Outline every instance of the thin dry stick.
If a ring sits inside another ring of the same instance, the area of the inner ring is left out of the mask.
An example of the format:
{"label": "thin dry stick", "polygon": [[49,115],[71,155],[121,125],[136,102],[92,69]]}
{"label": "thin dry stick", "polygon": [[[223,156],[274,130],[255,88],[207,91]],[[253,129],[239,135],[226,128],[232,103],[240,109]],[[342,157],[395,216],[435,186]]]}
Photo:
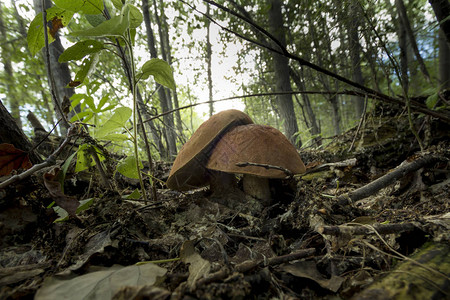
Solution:
{"label": "thin dry stick", "polygon": [[366,116],[366,113],[368,101],[367,93],[365,96],[365,98],[364,107],[362,117],[361,115],[360,121],[357,128],[356,132],[352,141],[352,143],[348,151],[349,152],[351,151],[353,147],[359,132],[362,125],[364,121]]}
{"label": "thin dry stick", "polygon": [[283,171],[286,175],[286,176],[291,177],[293,176],[293,173],[289,170],[285,168],[280,166],[276,166],[267,164],[256,163],[250,162],[239,162],[235,164],[236,166],[241,167],[251,166],[262,167],[266,169],[274,169]]}

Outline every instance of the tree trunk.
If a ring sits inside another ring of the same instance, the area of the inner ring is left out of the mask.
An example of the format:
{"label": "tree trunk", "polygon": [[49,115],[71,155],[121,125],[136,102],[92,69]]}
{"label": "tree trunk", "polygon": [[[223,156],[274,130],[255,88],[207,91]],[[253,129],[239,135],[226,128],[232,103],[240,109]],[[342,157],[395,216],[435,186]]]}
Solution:
{"label": "tree trunk", "polygon": [[[168,152],[165,158],[172,159],[174,158],[177,152],[176,148],[175,135],[173,128],[173,118],[171,114],[163,116],[164,125],[164,135],[167,142]],[[152,58],[157,58],[157,53],[153,30],[151,26],[149,10],[148,0],[142,0],[142,8],[147,34],[147,43],[149,48],[150,54]],[[156,84],[158,90],[158,94],[162,111],[166,113],[169,109],[170,105],[163,87],[160,87],[159,84]]]}
{"label": "tree trunk", "polygon": [[450,48],[450,19],[448,18],[450,15],[450,2],[447,0],[428,0],[431,5],[434,11],[437,20],[445,36],[448,45]]}
{"label": "tree trunk", "polygon": [[[213,101],[213,97],[212,70],[212,52],[210,38],[210,21],[207,17],[206,20],[206,31],[207,29],[206,36],[206,49],[207,71],[208,91],[209,93],[209,101]],[[211,118],[212,114],[213,116],[214,110],[213,102],[209,102],[209,114]],[[206,7],[207,5],[207,11],[206,13],[209,17],[210,13],[210,6],[207,2]]]}
{"label": "tree trunk", "polygon": [[[8,143],[14,145],[18,149],[25,151],[29,151],[32,149],[32,145],[28,138],[18,126],[11,115],[4,106],[0,99],[0,124],[2,124],[0,127],[0,143]],[[29,153],[30,161],[35,164],[42,162],[42,159],[33,151]]]}
{"label": "tree trunk", "polygon": [[441,89],[450,89],[450,49],[449,45],[446,41],[444,32],[440,29],[439,32],[439,78]]}
{"label": "tree trunk", "polygon": [[[163,39],[165,47],[167,54],[167,62],[172,66],[172,59],[170,42],[169,33],[167,19],[163,13],[163,0],[160,0],[161,14],[163,15],[162,22],[164,30],[163,31]],[[178,137],[180,141],[184,144],[185,143],[185,139],[183,131],[183,125],[180,110],[176,110],[174,114],[175,114],[176,128],[178,132]],[[179,102],[178,97],[177,90],[176,88],[173,90],[166,89],[169,93],[169,99],[171,99],[171,94],[173,98],[174,109],[179,109]]]}
{"label": "tree trunk", "polygon": [[5,82],[7,94],[6,96],[8,100],[11,110],[11,114],[15,120],[19,128],[22,128],[22,124],[20,116],[20,99],[17,95],[14,82],[15,81],[13,71],[11,60],[10,56],[11,56],[12,51],[9,44],[5,25],[3,19],[3,6],[0,1],[0,37],[2,37],[1,50],[1,55],[5,72]]}
{"label": "tree trunk", "polygon": [[[285,133],[290,141],[296,146],[301,147],[301,142],[299,138],[297,142],[295,135],[298,131],[298,127],[293,104],[292,95],[289,94],[285,95],[277,95],[277,102],[284,124]],[[273,64],[275,76],[276,88],[277,92],[292,92],[289,74],[288,58],[275,52],[273,55]],[[271,7],[269,11],[269,24],[271,32],[283,46],[286,44],[285,39],[285,34],[281,9],[281,0],[271,0]]]}
{"label": "tree trunk", "polygon": [[410,44],[418,62],[421,70],[427,82],[430,82],[430,76],[428,72],[424,62],[420,54],[414,35],[406,10],[403,0],[395,0],[397,11],[399,15],[399,17],[408,37]]}
{"label": "tree trunk", "polygon": [[[361,68],[361,60],[360,58],[361,48],[359,40],[358,29],[359,24],[357,15],[359,10],[358,8],[358,4],[352,3],[350,11],[353,16],[349,16],[349,20],[347,25],[348,42],[351,64],[352,67],[353,81],[361,85],[364,85],[364,81]],[[359,118],[362,116],[364,108],[364,98],[356,96],[353,97],[355,103],[356,113],[356,117]]]}
{"label": "tree trunk", "polygon": [[[52,74],[48,74],[49,85],[51,89],[51,83],[52,79],[55,83],[56,88],[55,93],[57,98],[52,100],[58,102],[58,104],[54,103],[54,107],[60,107],[64,99],[65,98],[69,99],[74,93],[74,88],[65,88],[71,80],[70,70],[67,63],[59,63],[58,60],[59,57],[64,50],[59,37],[58,32],[55,36],[55,41],[49,45],[50,62],[50,67]],[[42,0],[34,0],[34,7],[37,14],[42,12]],[[65,134],[66,130],[69,126],[69,124],[62,121],[61,124],[61,134]],[[51,1],[45,0],[45,9],[51,7]],[[62,116],[58,109],[56,111],[56,115],[58,119]],[[45,60],[46,65],[48,60]],[[75,113],[73,112],[69,117]],[[45,51],[45,48],[42,50]]]}

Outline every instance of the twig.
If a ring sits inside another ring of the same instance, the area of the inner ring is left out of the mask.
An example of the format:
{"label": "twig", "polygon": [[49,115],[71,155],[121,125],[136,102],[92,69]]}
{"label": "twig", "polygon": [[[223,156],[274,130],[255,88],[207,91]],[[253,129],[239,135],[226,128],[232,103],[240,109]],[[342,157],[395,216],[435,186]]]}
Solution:
{"label": "twig", "polygon": [[352,167],[356,165],[357,160],[356,158],[352,158],[343,161],[331,163],[327,163],[323,164],[317,166],[312,169],[308,169],[305,173],[300,174],[301,176],[312,173],[318,172],[326,168],[337,167]]}
{"label": "twig", "polygon": [[274,169],[283,171],[286,175],[286,176],[291,177],[293,176],[293,173],[289,170],[285,168],[280,166],[276,166],[267,164],[256,163],[250,162],[239,162],[235,164],[236,166],[241,167],[251,166],[262,167],[266,169]]}
{"label": "twig", "polygon": [[36,172],[46,167],[56,164],[56,158],[64,148],[70,141],[72,137],[78,134],[78,125],[72,125],[68,130],[65,140],[61,144],[43,163],[34,165],[33,167],[22,173],[17,175],[13,176],[4,182],[0,183],[0,188],[4,188],[13,183],[24,179],[30,176]]}
{"label": "twig", "polygon": [[404,162],[400,165],[394,170],[364,186],[351,192],[341,195],[337,199],[337,204],[343,206],[358,200],[363,199],[377,192],[381,189],[392,184],[397,180],[402,177],[403,177],[409,173],[413,172],[428,165],[436,162],[445,160],[444,158],[433,155],[426,155],[414,161],[410,162]]}
{"label": "twig", "polygon": [[[233,268],[238,272],[244,273],[250,271],[258,266],[263,265],[272,266],[287,262],[304,258],[312,255],[316,252],[314,248],[308,248],[286,255],[274,257],[267,259],[251,260],[245,261],[237,265]],[[207,284],[224,279],[231,274],[231,270],[227,268],[223,268],[219,271],[208,275],[208,276],[201,279],[197,281],[197,287],[203,285]]]}
{"label": "twig", "polygon": [[367,105],[368,103],[368,98],[366,94],[365,99],[363,113],[360,119],[360,121],[359,123],[350,147],[348,151],[348,152],[352,152],[351,151],[353,147],[359,132],[364,121],[366,116]]}
{"label": "twig", "polygon": [[377,224],[372,226],[373,228],[368,227],[343,225],[337,226],[322,226],[317,229],[318,232],[322,234],[337,236],[344,235],[362,235],[375,234],[375,230],[380,234],[386,234],[399,233],[407,231],[412,231],[417,227],[411,223],[404,223],[402,224]]}

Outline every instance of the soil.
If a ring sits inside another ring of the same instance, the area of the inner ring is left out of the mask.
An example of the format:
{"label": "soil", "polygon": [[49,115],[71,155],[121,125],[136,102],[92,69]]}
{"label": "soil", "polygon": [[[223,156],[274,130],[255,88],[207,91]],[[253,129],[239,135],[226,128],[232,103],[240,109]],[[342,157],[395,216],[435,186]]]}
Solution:
{"label": "soil", "polygon": [[[182,193],[168,189],[162,184],[167,178],[171,165],[163,162],[155,163],[155,175],[158,180],[156,200],[131,199],[126,197],[139,187],[137,182],[117,175],[111,178],[113,190],[103,188],[95,169],[77,173],[69,172],[64,181],[64,195],[87,201],[90,206],[61,221],[53,208],[47,208],[55,199],[44,183],[41,172],[0,191],[0,299],[34,298],[39,299],[68,298],[163,299],[351,299],[415,299],[419,295],[432,299],[448,299],[450,292],[450,257],[449,253],[450,227],[450,144],[448,124],[426,117],[417,118],[416,127],[427,150],[421,151],[405,116],[387,116],[385,111],[383,116],[369,116],[363,126],[336,137],[326,146],[300,151],[308,172],[285,180],[271,181],[272,202],[263,205],[240,192],[220,196],[211,194],[207,188]],[[369,193],[361,199],[351,199],[352,192],[401,167],[432,155],[431,162]],[[98,287],[102,281],[96,277],[83,281],[73,281],[90,274],[99,274],[100,270],[121,278],[117,284],[111,279],[105,291]],[[134,275],[131,271],[124,278],[118,270],[139,271],[139,280],[127,283]],[[418,262],[405,271],[405,263]],[[88,296],[80,297],[83,290],[89,290]],[[235,205],[226,206],[231,197]],[[403,279],[399,274],[410,274]]]}

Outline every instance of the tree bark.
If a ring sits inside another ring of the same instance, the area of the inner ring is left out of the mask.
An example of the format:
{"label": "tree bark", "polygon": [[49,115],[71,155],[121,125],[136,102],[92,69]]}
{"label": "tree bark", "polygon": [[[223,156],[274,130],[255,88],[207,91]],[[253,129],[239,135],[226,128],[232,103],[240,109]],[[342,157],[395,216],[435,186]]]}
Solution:
{"label": "tree bark", "polygon": [[[28,138],[18,126],[11,115],[4,106],[0,99],[0,124],[2,124],[0,127],[0,143],[8,143],[14,145],[18,149],[25,151],[29,151],[32,149],[32,145]],[[29,154],[30,161],[34,164],[42,162],[42,160],[33,150]]]}
{"label": "tree bark", "polygon": [[[50,80],[54,80],[56,88],[56,91],[55,91],[57,99],[53,99],[53,101],[58,101],[60,107],[65,97],[68,99],[74,94],[74,89],[66,87],[71,80],[70,70],[67,63],[59,63],[58,59],[64,50],[64,48],[61,43],[58,32],[55,36],[55,41],[49,45],[50,61],[49,61],[52,74],[48,74],[49,86],[51,87]],[[43,11],[42,6],[42,0],[34,0],[34,7],[36,14],[37,14]],[[69,124],[63,121],[59,124],[61,124],[61,133],[64,134],[69,126]],[[51,1],[45,0],[45,9],[51,8]],[[60,112],[56,109],[56,114],[58,119],[61,117]],[[54,107],[57,107],[58,105],[54,103]],[[72,116],[74,113],[72,111]],[[47,61],[44,62],[47,64]]]}
{"label": "tree bark", "polygon": [[6,97],[7,97],[11,110],[11,114],[15,120],[20,129],[22,128],[22,124],[20,116],[20,99],[17,95],[17,92],[15,88],[14,79],[13,69],[11,61],[11,55],[12,51],[9,44],[7,35],[6,28],[3,18],[3,6],[0,1],[0,36],[2,37],[1,50],[1,55],[5,72],[5,82],[7,93]]}
{"label": "tree bark", "polygon": [[[358,23],[359,18],[357,17],[359,9],[358,8],[358,4],[352,2],[350,12],[354,15],[349,16],[349,20],[347,26],[348,42],[351,64],[352,68],[353,80],[360,85],[364,85],[364,81],[361,68],[361,58],[360,60],[361,49],[358,32],[359,22]],[[354,99],[356,111],[356,117],[359,118],[362,116],[364,108],[364,98],[355,96]]]}
{"label": "tree bark", "polygon": [[[164,158],[173,159],[177,153],[176,146],[175,137],[175,133],[173,129],[173,118],[171,114],[163,115],[164,127],[164,135],[166,139],[168,151]],[[142,0],[142,9],[144,17],[144,22],[146,27],[147,35],[147,44],[149,48],[150,54],[152,58],[157,58],[157,53],[155,40],[153,30],[151,26],[149,10],[148,0]],[[158,84],[156,84],[158,91],[158,95],[162,111],[162,112],[166,112],[170,110],[169,101],[163,87]]]}
{"label": "tree bark", "polygon": [[[285,133],[291,142],[298,147],[301,147],[301,142],[299,138],[297,142],[295,135],[298,131],[298,127],[293,104],[292,95],[286,94],[288,95],[277,95],[277,102],[284,124]],[[289,74],[289,67],[288,63],[289,61],[287,57],[274,53],[273,56],[273,64],[275,76],[276,90],[278,92],[292,92]],[[274,36],[282,45],[286,45],[285,34],[281,9],[281,0],[271,0],[271,8],[269,11],[269,21],[270,31]]]}
{"label": "tree bark", "polygon": [[402,24],[408,36],[409,41],[413,51],[419,64],[421,70],[427,82],[431,82],[430,76],[427,69],[425,64],[420,54],[416,41],[406,10],[403,0],[395,0],[396,7]]}
{"label": "tree bark", "polygon": [[450,19],[445,19],[450,16],[450,2],[447,0],[428,0],[431,5],[434,11],[437,20],[445,36],[448,45],[450,48]]}
{"label": "tree bark", "polygon": [[439,77],[440,85],[441,89],[450,89],[450,48],[448,43],[446,42],[445,33],[440,28],[439,33]]}
{"label": "tree bark", "polygon": [[[213,94],[212,71],[211,66],[212,68],[212,52],[210,38],[210,21],[207,17],[206,20],[206,31],[207,29],[206,36],[206,50],[207,72],[208,89],[209,95],[209,101],[213,101]],[[209,114],[211,118],[212,114],[213,116],[214,110],[213,102],[209,102]],[[210,5],[206,3],[207,9],[206,15],[210,15]]]}

